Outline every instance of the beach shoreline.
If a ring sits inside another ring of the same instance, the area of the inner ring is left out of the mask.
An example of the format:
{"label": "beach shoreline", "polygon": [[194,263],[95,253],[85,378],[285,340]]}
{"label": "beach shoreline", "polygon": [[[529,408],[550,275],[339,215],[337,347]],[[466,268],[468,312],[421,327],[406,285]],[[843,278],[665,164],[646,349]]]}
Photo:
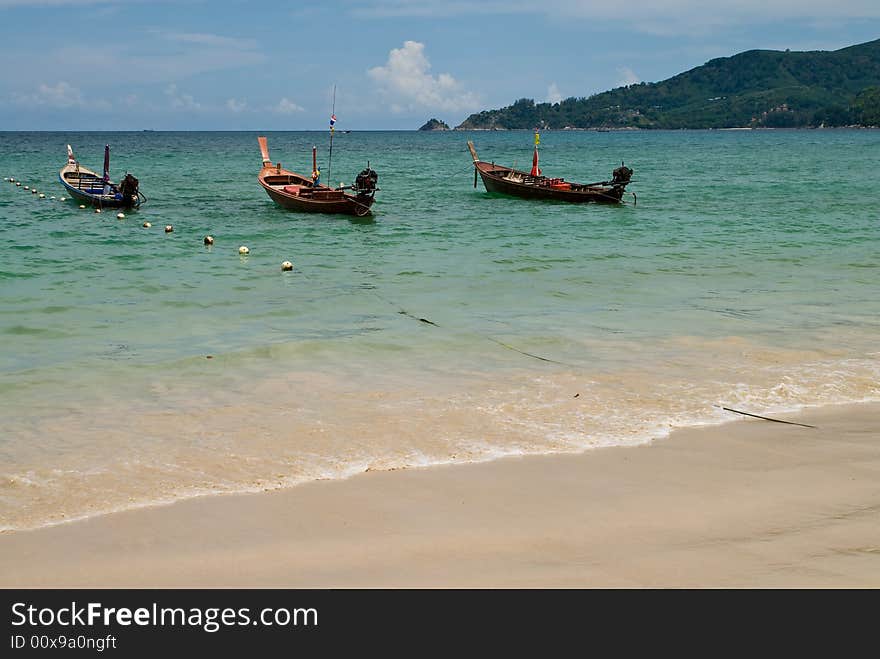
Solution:
{"label": "beach shoreline", "polygon": [[206,496],[154,507],[134,509],[38,529],[0,533],[0,586],[29,588],[74,587],[623,587],[880,587],[880,403],[813,408],[781,418],[818,426],[814,429],[747,418],[719,426],[675,430],[669,437],[641,446],[594,449],[583,453],[503,458],[488,462],[362,473],[343,480],[319,481],[261,493]]}

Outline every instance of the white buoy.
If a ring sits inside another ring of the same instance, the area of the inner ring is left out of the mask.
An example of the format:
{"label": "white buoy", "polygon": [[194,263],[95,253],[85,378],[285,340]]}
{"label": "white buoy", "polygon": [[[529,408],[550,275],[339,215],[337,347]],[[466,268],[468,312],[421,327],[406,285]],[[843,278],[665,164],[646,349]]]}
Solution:
{"label": "white buoy", "polygon": [[55,200],[56,198],[55,196],[51,196],[50,198],[51,200]]}
{"label": "white buoy", "polygon": [[165,232],[168,233],[173,232],[173,226],[171,225],[166,225],[165,228]]}
{"label": "white buoy", "polygon": [[19,187],[21,187],[22,184],[20,182],[16,182],[16,186]]}
{"label": "white buoy", "polygon": [[151,228],[151,226],[152,226],[150,222],[144,222],[143,225],[144,228]]}
{"label": "white buoy", "polygon": [[38,192],[35,188],[31,190],[32,194],[38,194]]}
{"label": "white buoy", "polygon": [[249,254],[249,248],[246,246],[241,246],[239,249],[239,254],[241,255],[245,255]]}
{"label": "white buoy", "polygon": [[59,200],[63,202],[67,200],[66,197],[60,197],[60,199]]}
{"label": "white buoy", "polygon": [[117,219],[121,220],[125,219],[125,217],[124,213],[121,212],[116,215]]}
{"label": "white buoy", "polygon": [[80,206],[79,204],[79,208],[81,209],[85,209],[86,207],[86,206],[81,204]]}
{"label": "white buoy", "polygon": [[26,185],[22,187],[24,188],[22,189],[28,190],[29,188],[30,187]]}
{"label": "white buoy", "polygon": [[102,212],[102,210],[100,208],[96,208],[94,212],[97,214],[103,213]]}
{"label": "white buoy", "polygon": [[284,261],[281,265],[282,272],[283,271],[292,271],[293,269],[293,264],[289,261]]}
{"label": "white buoy", "polygon": [[204,245],[209,246],[214,244],[214,239],[212,236],[208,235],[203,239]]}
{"label": "white buoy", "polygon": [[43,199],[45,198],[45,194],[43,193],[39,193],[38,197],[41,199]]}

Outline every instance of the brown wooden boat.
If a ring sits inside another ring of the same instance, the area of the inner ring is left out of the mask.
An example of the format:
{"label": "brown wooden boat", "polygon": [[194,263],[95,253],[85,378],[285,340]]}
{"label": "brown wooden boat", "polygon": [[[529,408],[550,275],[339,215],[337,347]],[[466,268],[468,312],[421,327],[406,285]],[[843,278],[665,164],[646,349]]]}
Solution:
{"label": "brown wooden boat", "polygon": [[259,182],[273,201],[283,208],[303,212],[334,214],[345,214],[363,217],[370,214],[376,190],[377,173],[368,166],[356,178],[354,185],[335,188],[320,184],[316,161],[316,149],[313,148],[313,177],[308,177],[282,168],[280,163],[272,164],[269,155],[266,136],[258,138],[262,156],[262,168],[258,177]]}
{"label": "brown wooden boat", "polygon": [[477,173],[481,177],[487,191],[532,199],[547,199],[578,203],[588,202],[607,203],[622,203],[626,185],[631,181],[633,170],[623,165],[612,172],[612,180],[586,184],[568,182],[561,178],[552,178],[544,176],[538,168],[537,143],[535,150],[532,171],[528,172],[517,170],[490,162],[481,161],[478,157],[472,141],[468,141],[467,145],[473,159],[475,169],[474,180],[474,188],[477,184]]}

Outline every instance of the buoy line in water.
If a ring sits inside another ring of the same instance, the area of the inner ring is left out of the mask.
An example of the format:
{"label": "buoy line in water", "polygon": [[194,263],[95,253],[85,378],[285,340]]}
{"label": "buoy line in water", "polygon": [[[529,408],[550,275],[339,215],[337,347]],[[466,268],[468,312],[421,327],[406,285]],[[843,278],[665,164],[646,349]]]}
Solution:
{"label": "buoy line in water", "polygon": [[[537,360],[579,370],[585,366],[560,361],[525,351],[486,334],[472,330],[466,330],[467,332],[480,337],[501,347],[527,357]],[[769,422],[791,425],[811,429],[817,428],[812,425],[775,418],[716,404],[712,406],[724,411]],[[441,329],[439,324],[427,318],[411,313],[398,304],[375,291],[370,290],[376,297],[383,302],[397,309],[398,314],[405,316],[415,321]],[[38,191],[36,187],[24,183],[20,180],[10,176],[3,180],[18,188],[28,191],[38,199],[47,199],[46,194]],[[202,239],[205,247],[212,248],[215,241],[213,235],[207,235]],[[292,262],[286,260],[281,263],[281,270],[286,273],[294,270]],[[240,257],[247,257],[250,253],[250,249],[243,244],[238,250]],[[165,233],[170,235],[174,230],[173,225],[169,224],[165,226]],[[122,212],[118,212],[116,218],[122,221],[127,216]],[[141,227],[149,229],[153,225],[148,221],[144,221]],[[103,210],[99,207],[94,209],[94,213],[100,214]],[[62,196],[56,200],[63,202],[69,200]],[[311,280],[307,273],[300,271],[302,275]],[[87,209],[86,205],[80,204],[79,209]],[[48,197],[52,201],[56,201],[55,195]],[[206,359],[212,359],[214,355],[208,355]],[[579,392],[574,397],[579,397]]]}
{"label": "buoy line in water", "polygon": [[[524,356],[544,362],[551,363],[576,369],[583,369],[584,367],[569,363],[555,360],[522,350],[488,335],[472,330],[466,330],[470,333],[492,342],[499,346]],[[383,302],[397,309],[399,314],[417,321],[421,323],[441,329],[439,324],[427,318],[411,313],[395,302],[381,295],[372,288],[370,292]],[[301,271],[301,274],[307,279],[311,280],[311,277],[306,273]]]}
{"label": "buoy line in water", "polygon": [[56,198],[53,194],[47,197],[46,193],[41,192],[34,186],[23,184],[21,180],[11,176],[3,178],[5,181],[21,189],[29,191],[39,199],[48,199],[52,201],[59,201],[63,202],[68,199],[65,197]]}

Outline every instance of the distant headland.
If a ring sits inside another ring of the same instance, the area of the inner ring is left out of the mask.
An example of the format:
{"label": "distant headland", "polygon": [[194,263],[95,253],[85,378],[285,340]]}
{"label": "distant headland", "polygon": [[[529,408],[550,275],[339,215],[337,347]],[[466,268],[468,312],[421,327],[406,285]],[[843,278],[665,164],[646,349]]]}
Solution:
{"label": "distant headland", "polygon": [[795,52],[791,51],[751,50],[730,57],[713,59],[705,64],[660,82],[628,85],[588,97],[569,98],[557,103],[540,103],[524,98],[507,107],[475,113],[465,119],[455,130],[552,129],[673,129],[880,126],[880,43],[880,39],[834,51]]}
{"label": "distant headland", "polygon": [[417,130],[422,131],[446,131],[451,129],[446,123],[435,118],[431,118],[423,125]]}

